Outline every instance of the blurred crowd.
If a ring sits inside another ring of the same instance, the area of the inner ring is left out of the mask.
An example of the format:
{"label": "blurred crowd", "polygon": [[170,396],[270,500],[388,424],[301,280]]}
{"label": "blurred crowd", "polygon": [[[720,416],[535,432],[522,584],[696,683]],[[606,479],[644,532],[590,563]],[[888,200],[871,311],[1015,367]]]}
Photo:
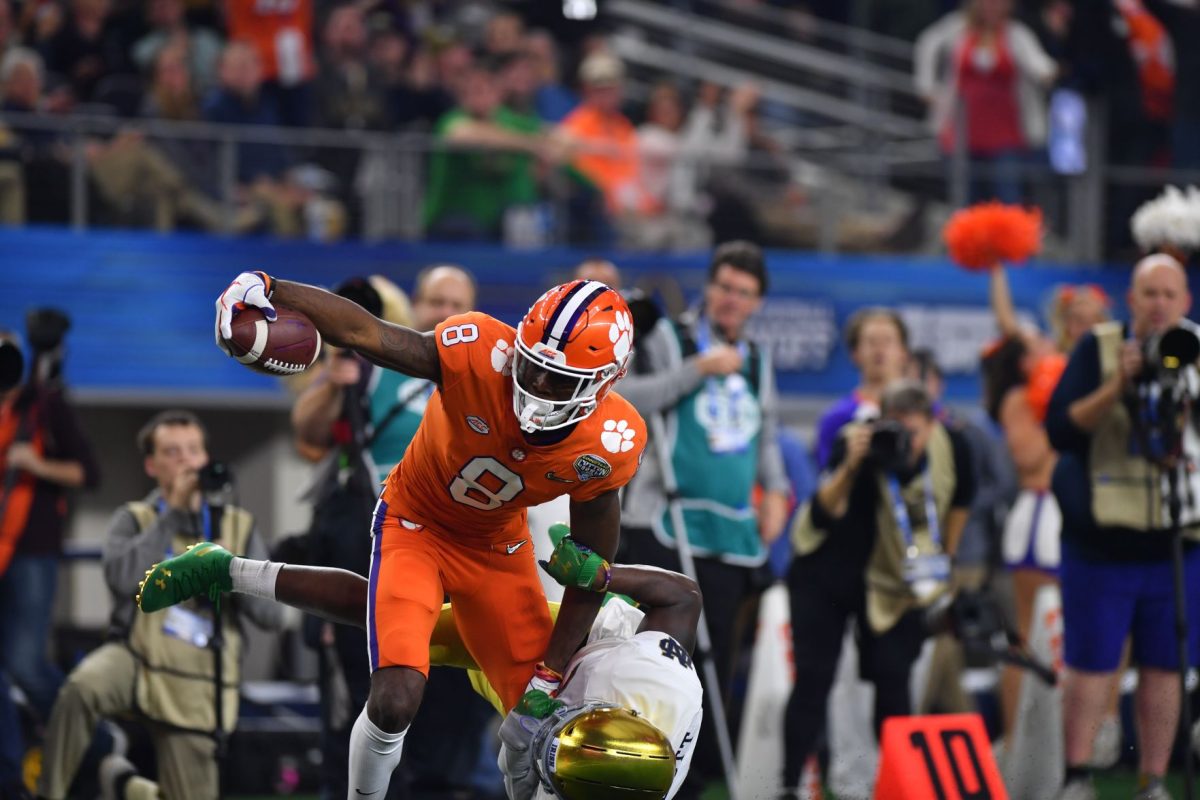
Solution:
{"label": "blurred crowd", "polygon": [[[528,27],[522,16],[502,9],[467,3],[322,2],[311,0],[278,3],[90,0],[0,3],[0,108],[8,115],[0,129],[0,222],[67,222],[70,207],[70,168],[81,157],[85,162],[93,224],[302,236],[326,241],[362,233],[365,218],[383,213],[365,200],[396,188],[398,168],[423,187],[422,229],[433,238],[536,245],[568,230],[572,241],[660,248],[704,246],[713,204],[702,191],[711,169],[740,160],[756,140],[752,115],[758,96],[752,87],[703,86],[693,104],[670,81],[654,87],[639,126],[625,114],[624,67],[599,36],[583,38],[565,54],[552,31]],[[144,122],[157,120],[386,133],[420,132],[433,136],[432,153],[424,146],[401,168],[381,154],[360,148],[239,141],[231,181],[222,182],[226,166],[211,131],[167,136]],[[37,127],[40,120],[59,120],[72,114],[120,119],[115,133],[88,135],[80,147],[58,127]]]}
{"label": "blurred crowd", "polygon": [[[1076,175],[1087,169],[1088,133],[1107,117],[1099,136],[1108,164],[1120,167],[1200,169],[1197,128],[1200,118],[1200,82],[1191,44],[1200,28],[1200,6],[1171,0],[1124,0],[1096,3],[1065,0],[873,0],[865,3],[812,2],[806,5],[817,18],[853,25],[915,43],[914,72],[916,92],[928,106],[930,126],[947,156],[964,147],[973,172],[967,202],[996,198],[1005,202],[1036,201],[1030,185],[1031,169],[1048,167],[1061,174]],[[1133,210],[1157,191],[1154,185],[1122,182],[1109,187],[1104,251],[1133,254],[1126,222]]]}
{"label": "blurred crowd", "polygon": [[[606,37],[610,22],[564,30],[561,15],[471,2],[176,0],[2,0],[0,18],[0,223],[65,222],[70,218],[71,167],[85,167],[90,224],[334,238],[411,234],[415,221],[400,222],[403,186],[421,204],[418,234],[445,240],[501,241],[526,247],[554,241],[658,249],[691,249],[740,236],[774,246],[807,247],[818,242],[811,185],[787,148],[763,129],[760,114],[777,115],[752,85],[723,86],[639,72],[635,91]],[[966,199],[1036,200],[1034,171],[1076,174],[1087,168],[1089,112],[1122,122],[1103,127],[1107,160],[1114,165],[1196,167],[1200,104],[1187,41],[1200,23],[1200,12],[1185,3],[1133,0],[1085,8],[1067,0],[877,0],[864,3],[780,3],[772,11],[798,41],[815,43],[824,23],[850,24],[913,43],[914,87],[944,154],[965,153],[972,178]],[[1120,183],[1109,194],[1109,250],[1129,244],[1123,221],[1148,194]],[[165,132],[151,121],[269,126],[273,129],[238,141],[231,166],[216,129]],[[877,218],[838,244],[853,249],[902,247],[904,236]],[[304,141],[305,128],[375,134],[421,133],[418,138],[389,137],[402,156],[353,136]],[[69,116],[110,117],[110,125],[77,139],[61,126]],[[682,7],[740,22],[746,10],[699,2]],[[297,136],[281,147],[277,125]],[[898,186],[930,197],[931,187]]]}

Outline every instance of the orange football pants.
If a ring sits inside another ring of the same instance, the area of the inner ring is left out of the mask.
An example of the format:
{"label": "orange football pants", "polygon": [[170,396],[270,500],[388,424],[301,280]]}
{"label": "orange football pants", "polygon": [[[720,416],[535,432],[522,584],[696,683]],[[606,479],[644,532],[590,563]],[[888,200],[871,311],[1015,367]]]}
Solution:
{"label": "orange football pants", "polygon": [[536,665],[544,655],[553,625],[538,574],[533,545],[529,537],[503,542],[462,542],[426,527],[415,526],[387,513],[387,504],[380,499],[375,512],[367,624],[371,670],[399,665],[429,674],[431,638],[447,593],[452,600],[455,623],[464,645],[508,709],[520,699]]}

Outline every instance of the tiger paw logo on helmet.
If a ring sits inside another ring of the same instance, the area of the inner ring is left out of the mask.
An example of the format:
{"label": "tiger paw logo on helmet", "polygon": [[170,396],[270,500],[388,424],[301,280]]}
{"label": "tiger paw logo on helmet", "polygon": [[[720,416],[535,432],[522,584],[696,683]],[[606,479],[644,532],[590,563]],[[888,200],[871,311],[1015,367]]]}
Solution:
{"label": "tiger paw logo on helmet", "polygon": [[615,322],[609,326],[609,339],[613,344],[614,354],[619,361],[623,361],[632,349],[633,326],[630,314],[619,311],[615,313]]}
{"label": "tiger paw logo on helmet", "polygon": [[600,436],[602,445],[611,453],[627,452],[633,448],[636,431],[629,427],[629,423],[625,420],[614,421],[610,419],[605,421],[603,425],[603,431]]}
{"label": "tiger paw logo on helmet", "polygon": [[514,351],[510,343],[502,339],[497,341],[491,352],[491,363],[492,367],[496,372],[506,376],[511,375],[511,371],[513,359]]}
{"label": "tiger paw logo on helmet", "polygon": [[625,372],[633,344],[632,316],[623,298],[605,284],[596,281],[576,280],[550,289],[537,300],[517,326],[517,334],[512,347],[513,407],[522,429],[528,432],[555,430],[576,423],[592,414],[605,399],[614,384]]}

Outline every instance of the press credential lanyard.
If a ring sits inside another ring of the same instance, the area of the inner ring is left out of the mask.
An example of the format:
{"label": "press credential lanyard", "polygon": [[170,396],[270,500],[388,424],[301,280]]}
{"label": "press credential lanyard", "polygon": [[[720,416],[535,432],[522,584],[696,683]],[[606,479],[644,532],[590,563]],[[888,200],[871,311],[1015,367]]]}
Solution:
{"label": "press credential lanyard", "polygon": [[[710,419],[714,420],[717,428],[710,440],[714,452],[728,452],[743,449],[750,443],[741,434],[733,416],[740,407],[746,393],[746,382],[739,373],[738,380],[730,380],[731,376],[718,377],[712,376],[706,380],[705,399]],[[696,341],[698,353],[707,353],[711,347],[710,325],[707,319],[701,315],[698,322]],[[729,414],[728,418],[722,417],[720,397],[722,381],[727,394]],[[743,360],[748,358],[749,350],[746,342],[742,341],[736,344],[737,349]]]}
{"label": "press credential lanyard", "polygon": [[[898,480],[894,474],[888,474],[887,481],[893,508],[893,514],[904,541],[906,557],[913,560],[919,556],[919,551],[915,543],[913,525],[901,492]],[[927,466],[923,474],[924,480],[926,515],[929,534],[936,551],[941,552],[940,532],[931,474]]]}

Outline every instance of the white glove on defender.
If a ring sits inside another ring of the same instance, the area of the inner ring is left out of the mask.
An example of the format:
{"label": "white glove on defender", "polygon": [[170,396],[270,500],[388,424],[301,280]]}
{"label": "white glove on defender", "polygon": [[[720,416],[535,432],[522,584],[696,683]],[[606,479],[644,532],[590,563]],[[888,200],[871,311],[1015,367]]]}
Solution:
{"label": "white glove on defender", "polygon": [[530,750],[533,737],[544,721],[534,717],[522,715],[512,710],[505,718],[499,730],[499,737],[502,743],[497,762],[503,775],[506,794],[509,800],[532,800],[540,784],[540,779],[533,763],[534,754]]}
{"label": "white glove on defender", "polygon": [[215,340],[218,347],[229,355],[229,350],[224,341],[232,337],[232,320],[237,313],[247,307],[258,307],[269,322],[273,322],[278,315],[269,300],[270,291],[269,287],[270,279],[264,272],[241,272],[216,300],[216,313]]}

